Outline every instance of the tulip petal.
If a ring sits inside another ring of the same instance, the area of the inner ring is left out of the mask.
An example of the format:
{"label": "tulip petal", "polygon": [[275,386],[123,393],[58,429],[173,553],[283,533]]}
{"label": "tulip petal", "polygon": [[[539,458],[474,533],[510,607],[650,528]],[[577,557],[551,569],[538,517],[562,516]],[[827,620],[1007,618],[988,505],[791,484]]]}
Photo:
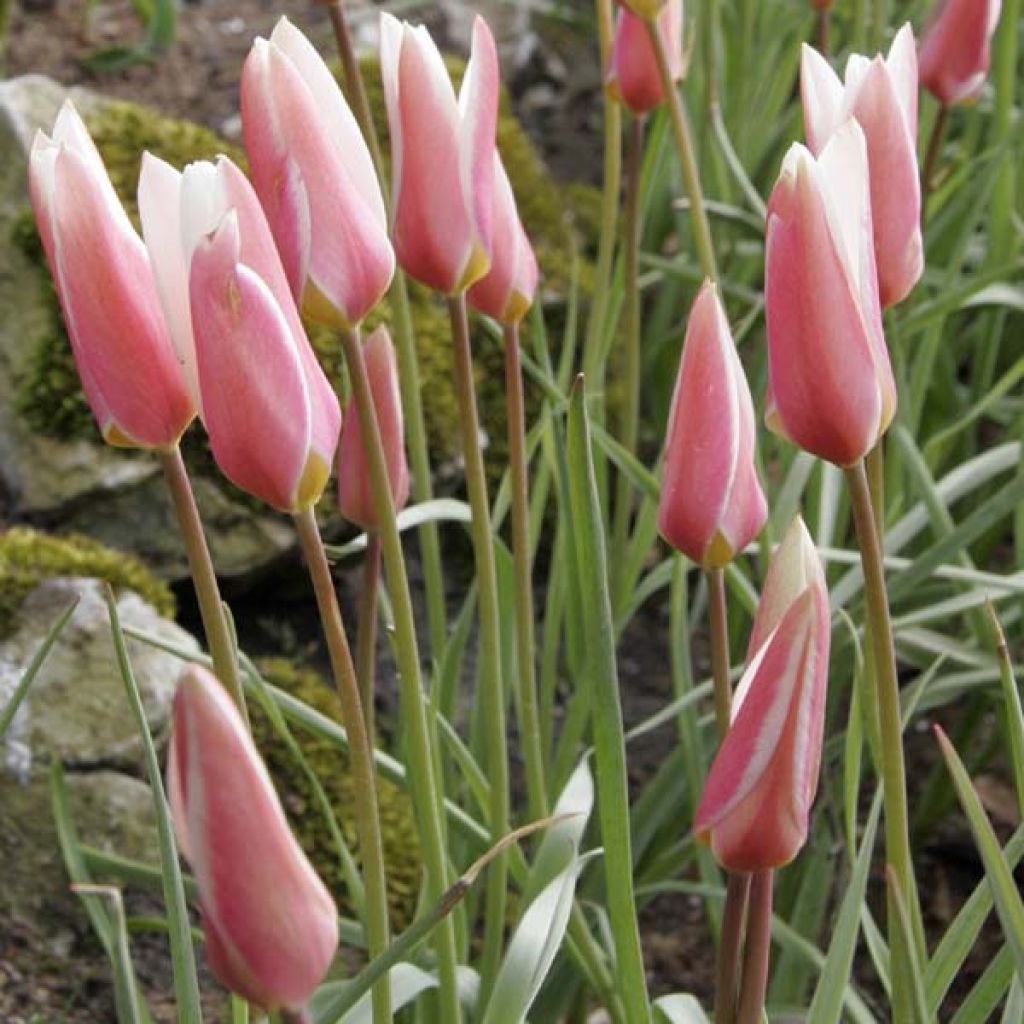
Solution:
{"label": "tulip petal", "polygon": [[844,120],[843,85],[824,57],[816,49],[802,43],[801,52],[800,85],[805,134],[809,150],[816,154],[820,152],[828,140]]}

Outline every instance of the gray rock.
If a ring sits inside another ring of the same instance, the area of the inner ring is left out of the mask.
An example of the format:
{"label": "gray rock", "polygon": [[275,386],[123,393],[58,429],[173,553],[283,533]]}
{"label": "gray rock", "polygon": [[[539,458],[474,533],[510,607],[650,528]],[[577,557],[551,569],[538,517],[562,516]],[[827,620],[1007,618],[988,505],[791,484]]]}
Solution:
{"label": "gray rock", "polygon": [[[156,459],[149,454],[109,448],[96,437],[69,441],[42,436],[20,420],[14,399],[29,370],[39,336],[50,329],[49,313],[40,301],[44,271],[9,242],[14,225],[28,207],[27,156],[36,130],[50,131],[61,104],[69,96],[84,115],[104,104],[102,97],[79,88],[68,90],[44,76],[30,75],[0,83],[0,311],[0,503],[0,518],[42,524],[57,530],[77,530],[144,557],[156,573],[171,580],[186,576],[187,567]],[[207,478],[194,482],[217,571],[233,577],[264,566],[295,546],[293,532],[281,518],[241,498],[238,492],[219,479]]]}

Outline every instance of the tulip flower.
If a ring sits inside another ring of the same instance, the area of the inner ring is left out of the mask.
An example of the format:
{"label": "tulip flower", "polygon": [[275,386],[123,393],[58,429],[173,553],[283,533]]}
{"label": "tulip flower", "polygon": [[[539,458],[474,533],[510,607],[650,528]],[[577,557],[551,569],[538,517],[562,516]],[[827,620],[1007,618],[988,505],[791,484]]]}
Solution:
{"label": "tulip flower", "polygon": [[769,357],[769,378],[766,419],[769,427],[808,451],[839,466],[851,466],[872,449],[893,419],[897,394],[883,334],[873,242],[866,144],[863,131],[853,119],[837,130],[817,158],[797,143],[789,151],[768,205],[765,281],[765,296]]}
{"label": "tulip flower", "polygon": [[[409,497],[409,476],[404,445],[403,421],[395,353],[390,337],[385,327],[379,326],[368,338],[362,350],[379,429],[395,510],[403,508]],[[378,527],[361,427],[354,409],[350,409],[343,422],[338,454],[338,502],[341,515],[370,532]]]}
{"label": "tulip flower", "polygon": [[469,289],[466,299],[473,308],[506,325],[518,323],[532,304],[537,285],[538,269],[534,252],[519,217],[512,188],[499,155],[495,151],[492,224],[493,244],[493,258],[488,273]]}
{"label": "tulip flower", "polygon": [[758,535],[767,517],[767,507],[754,467],[755,424],[753,402],[715,285],[705,280],[691,311],[669,418],[658,520],[659,533],[671,544],[705,569],[722,568]]}
{"label": "tulip flower", "polygon": [[85,394],[103,438],[112,445],[167,450],[175,445],[195,414],[161,310],[149,257],[121,204],[87,130],[72,104],[66,101],[58,115],[51,138],[38,131],[29,158],[29,185],[36,221],[64,315],[73,353]]}
{"label": "tulip flower", "polygon": [[281,511],[296,512],[318,501],[329,476],[340,428],[338,400],[312,352],[258,197],[243,174],[229,159],[191,164],[182,175],[147,153],[143,163],[139,199],[143,227],[170,322],[197,392],[201,414],[217,464],[233,483]]}
{"label": "tulip flower", "polygon": [[695,816],[694,833],[698,840],[709,844],[718,863],[732,872],[752,872],[778,868],[794,858],[807,839],[809,812],[818,784],[823,731],[830,636],[829,604],[822,565],[806,528],[798,516],[773,558],[755,619],[745,669],[734,698],[731,725],[713,763]]}
{"label": "tulip flower", "polygon": [[387,236],[387,217],[373,162],[357,123],[330,71],[306,37],[285,18],[280,19],[268,40],[257,38],[244,65],[241,83],[242,129],[254,185],[262,201],[295,297],[313,318],[348,329],[358,324],[386,292],[394,271],[394,254]]}
{"label": "tulip flower", "polygon": [[881,305],[886,308],[905,298],[923,272],[923,250],[920,224],[921,191],[916,149],[917,125],[917,58],[912,30],[908,23],[897,33],[887,58],[852,55],[847,63],[844,85],[817,51],[804,44],[801,65],[801,87],[805,132],[810,150],[819,155],[830,138],[851,116],[856,118],[866,137],[875,252]]}
{"label": "tulip flower", "polygon": [[337,912],[332,899],[291,832],[269,776],[233,701],[214,676],[197,665],[184,672],[174,699],[172,732],[167,767],[167,793],[178,845],[194,871],[203,923],[207,961],[214,975],[232,991],[266,1011],[301,1011],[325,974],[338,946]]}
{"label": "tulip flower", "polygon": [[[629,8],[620,7],[617,14],[614,38],[604,83],[611,95],[637,116],[643,116],[661,104],[664,99],[661,78],[646,22]],[[657,14],[656,21],[669,64],[673,81],[681,80],[685,68],[682,33],[683,21],[683,0],[668,0]]]}
{"label": "tulip flower", "polygon": [[413,27],[385,13],[381,17],[381,59],[383,83],[391,136],[394,216],[393,239],[399,263],[412,278],[445,295],[458,295],[486,274],[490,262],[494,155],[500,70],[493,36],[482,18],[475,19],[471,55],[457,100],[439,51],[424,27]]}
{"label": "tulip flower", "polygon": [[929,91],[946,107],[975,99],[980,93],[989,69],[991,42],[1001,14],[1001,0],[943,0],[922,41],[919,57],[920,84]]}

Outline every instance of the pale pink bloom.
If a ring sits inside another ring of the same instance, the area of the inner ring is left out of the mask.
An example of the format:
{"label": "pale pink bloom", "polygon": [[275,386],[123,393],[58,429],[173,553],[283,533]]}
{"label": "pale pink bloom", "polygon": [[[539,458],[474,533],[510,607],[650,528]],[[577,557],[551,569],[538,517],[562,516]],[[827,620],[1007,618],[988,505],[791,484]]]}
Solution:
{"label": "pale pink bloom", "polygon": [[303,1009],[333,960],[338,944],[337,912],[334,903],[291,832],[269,776],[236,707],[217,679],[205,669],[194,665],[183,673],[176,693],[167,768],[167,793],[178,845],[194,872],[204,927],[206,958],[212,972],[227,988],[266,1011]]}
{"label": "pale pink bloom", "polygon": [[[613,43],[604,82],[610,93],[635,115],[645,115],[664,101],[661,78],[646,22],[627,7],[619,7]],[[668,0],[657,14],[656,24],[667,56],[673,82],[682,79],[685,67],[682,32],[683,26],[683,0]]]}
{"label": "pale pink bloom", "polygon": [[892,420],[896,405],[896,390],[883,332],[873,243],[866,146],[863,131],[853,119],[837,130],[817,158],[797,143],[788,152],[768,206],[765,282],[765,300],[769,355],[769,383],[765,414],[769,427],[808,451],[841,467],[854,464],[873,448]]}
{"label": "pale pink bloom", "polygon": [[[363,347],[363,355],[382,444],[391,492],[396,511],[404,507],[409,496],[409,476],[404,444],[404,430],[395,351],[385,326],[379,326],[369,337]],[[360,420],[354,403],[350,403],[343,423],[337,465],[339,509],[343,517],[367,530],[375,530],[378,524]]]}
{"label": "pale pink bloom", "polygon": [[386,212],[373,163],[360,129],[332,74],[307,38],[285,18],[280,19],[268,40],[257,38],[244,66],[241,83],[241,110],[244,139],[254,185],[266,212],[293,290],[305,311],[317,319],[349,328],[359,323],[388,289],[394,270],[394,254],[387,235]]}
{"label": "pale pink bloom", "polygon": [[873,231],[881,303],[884,309],[904,299],[923,273],[923,251],[921,229],[921,192],[916,148],[918,111],[917,56],[910,24],[898,31],[887,58],[852,55],[847,62],[844,85],[817,51],[804,44],[801,65],[801,89],[806,140],[811,151],[819,155],[831,137],[852,115],[865,133],[868,155]]}
{"label": "pale pink bloom", "polygon": [[381,66],[390,129],[394,212],[393,240],[399,264],[411,277],[446,295],[460,294],[487,272],[491,256],[494,155],[499,87],[499,68],[493,36],[482,17],[474,21],[472,52],[457,99],[439,51],[425,28],[402,23],[386,13],[381,16]]}
{"label": "pale pink bloom", "polygon": [[529,309],[533,301],[538,279],[538,267],[531,244],[518,215],[515,197],[499,155],[495,152],[492,226],[493,254],[489,271],[468,290],[467,299],[473,308],[504,324],[518,323]]}
{"label": "pale pink bloom", "polygon": [[749,389],[715,286],[706,280],[690,313],[668,424],[662,486],[658,512],[658,528],[665,540],[704,568],[722,568],[756,537],[766,520],[767,508],[754,465],[756,431],[753,405]]}
{"label": "pale pink bloom", "polygon": [[260,202],[244,174],[227,158],[192,164],[182,174],[148,154],[144,157],[139,199],[144,231],[175,340],[194,385],[213,454],[222,471],[238,486],[282,511],[296,511],[317,501],[330,473],[340,428],[338,400],[311,350]]}
{"label": "pale pink bloom", "polygon": [[940,0],[940,5],[922,40],[919,57],[920,83],[946,107],[978,98],[989,70],[991,44],[1001,13],[1001,0]]}
{"label": "pale pink bloom", "polygon": [[792,860],[806,842],[810,809],[818,786],[823,733],[830,636],[828,597],[821,563],[808,532],[798,516],[773,558],[755,619],[745,669],[734,696],[731,726],[714,760],[695,816],[694,833],[698,840],[709,844],[718,863],[730,871],[749,872],[778,868]]}
{"label": "pale pink bloom", "polygon": [[39,131],[34,139],[29,160],[30,193],[38,227],[64,315],[73,353],[85,393],[104,440],[114,445],[161,449],[175,445],[195,414],[161,310],[148,255],[120,202],[85,126],[69,100],[59,112],[51,138]]}

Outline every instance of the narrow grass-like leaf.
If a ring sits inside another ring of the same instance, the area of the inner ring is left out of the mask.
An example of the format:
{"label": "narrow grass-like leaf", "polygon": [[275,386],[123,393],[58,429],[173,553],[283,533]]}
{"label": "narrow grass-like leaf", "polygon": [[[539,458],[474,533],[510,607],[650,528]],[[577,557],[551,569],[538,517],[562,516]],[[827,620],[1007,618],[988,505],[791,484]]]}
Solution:
{"label": "narrow grass-like leaf", "polygon": [[[467,524],[471,522],[471,513],[469,505],[465,502],[449,498],[439,498],[408,506],[397,513],[396,520],[399,531],[401,532],[431,523],[451,522]],[[367,533],[361,533],[343,545],[326,546],[328,557],[336,561],[366,550],[368,540]]]}
{"label": "narrow grass-like leaf", "polygon": [[922,970],[915,943],[913,939],[909,910],[903,898],[903,893],[894,869],[891,865],[886,865],[886,884],[891,906],[893,910],[900,944],[904,948],[906,966],[910,973],[909,988],[912,1001],[912,1010],[916,1024],[929,1024],[930,1020],[927,1010]]}
{"label": "narrow grass-like leaf", "polygon": [[1016,975],[1014,971],[1014,958],[1008,945],[1003,945],[991,961],[951,1019],[950,1024],[990,1024],[994,1014]]}
{"label": "narrow grass-like leaf", "polygon": [[652,1004],[658,1024],[708,1024],[707,1016],[695,997],[688,994],[676,993],[659,997]]}
{"label": "narrow grass-like leaf", "polygon": [[1024,819],[1024,714],[1007,643],[993,605],[990,601],[986,608],[996,641],[996,650],[1004,705],[1003,710],[1006,731],[1009,741],[1009,756],[1020,813]]}

